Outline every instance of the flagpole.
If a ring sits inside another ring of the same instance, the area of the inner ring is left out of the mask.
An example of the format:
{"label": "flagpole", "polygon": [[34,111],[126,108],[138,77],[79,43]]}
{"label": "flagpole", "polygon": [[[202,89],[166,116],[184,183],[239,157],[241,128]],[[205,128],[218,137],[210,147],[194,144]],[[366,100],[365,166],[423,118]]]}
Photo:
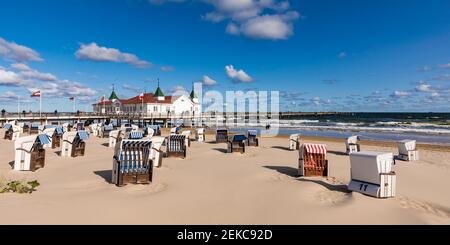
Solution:
{"label": "flagpole", "polygon": [[20,118],[20,97],[18,94],[17,98],[18,98],[17,110],[18,114],[18,118]]}
{"label": "flagpole", "polygon": [[43,117],[42,116],[42,92],[40,92],[40,97],[39,95],[40,101],[39,118]]}
{"label": "flagpole", "polygon": [[74,114],[76,111],[76,103],[75,105],[76,101],[76,97],[72,97],[74,98],[73,101],[73,108]]}

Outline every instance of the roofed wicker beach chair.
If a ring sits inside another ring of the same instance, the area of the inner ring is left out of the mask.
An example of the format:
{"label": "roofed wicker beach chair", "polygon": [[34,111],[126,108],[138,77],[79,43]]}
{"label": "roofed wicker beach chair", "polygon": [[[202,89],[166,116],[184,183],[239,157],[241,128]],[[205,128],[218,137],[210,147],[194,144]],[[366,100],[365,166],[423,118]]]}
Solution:
{"label": "roofed wicker beach chair", "polygon": [[115,151],[113,159],[112,182],[117,186],[123,186],[130,183],[133,184],[148,184],[152,182],[153,165],[150,156],[152,141],[149,139],[132,140],[134,139],[125,139],[116,145]]}
{"label": "roofed wicker beach chair", "polygon": [[185,144],[186,135],[179,135],[173,134],[168,136],[166,147],[166,156],[169,157],[177,157],[186,158],[187,148]]}
{"label": "roofed wicker beach chair", "polygon": [[223,129],[217,129],[216,132],[216,143],[227,143],[228,141],[228,129],[227,129],[221,128]]}
{"label": "roofed wicker beach chair", "polygon": [[64,133],[65,132],[69,132],[70,130],[70,124],[68,123],[63,123],[62,125]]}
{"label": "roofed wicker beach chair", "polygon": [[181,135],[185,135],[185,145],[188,147],[192,146],[191,145],[191,141],[190,136],[191,138],[191,131],[189,130],[185,130],[187,131],[183,131],[181,134]]}
{"label": "roofed wicker beach chair", "polygon": [[102,125],[102,123],[94,123],[89,126],[91,130],[93,136],[97,136],[95,137],[99,136],[100,129]]}
{"label": "roofed wicker beach chair", "polygon": [[170,134],[179,134],[180,128],[178,127],[174,127],[170,129]]}
{"label": "roofed wicker beach chair", "polygon": [[416,148],[416,141],[414,140],[404,140],[397,142],[397,143],[399,155],[398,154],[397,158],[405,161],[414,161],[419,160],[419,153],[417,149]]}
{"label": "roofed wicker beach chair", "polygon": [[197,141],[200,142],[204,142],[205,140],[205,129],[203,128],[198,128],[197,131],[196,138],[197,136]]}
{"label": "roofed wicker beach chair", "polygon": [[7,123],[3,127],[5,131],[4,134],[4,139],[11,140],[15,140],[19,138],[20,136],[21,135],[19,126]]}
{"label": "roofed wicker beach chair", "polygon": [[44,145],[44,147],[50,147],[53,149],[54,149],[61,146],[61,139],[63,134],[63,130],[62,127],[51,125],[51,127],[48,127],[42,132],[49,136],[50,141],[49,143]]}
{"label": "roofed wicker beach chair", "polygon": [[154,129],[149,127],[145,127],[144,132],[144,136],[147,137],[151,138],[152,137],[155,135],[155,131]]}
{"label": "roofed wicker beach chair", "polygon": [[40,134],[38,135],[34,135],[22,137],[18,138],[15,142],[15,153],[14,170],[25,171],[34,171],[45,166],[45,150],[42,145],[48,144],[50,141],[49,137],[45,134]]}
{"label": "roofed wicker beach chair", "polygon": [[250,146],[254,146],[258,147],[259,145],[259,139],[257,137],[258,131],[256,130],[248,130],[247,133],[247,145]]}
{"label": "roofed wicker beach chair", "polygon": [[312,176],[321,176],[325,177],[328,176],[328,160],[326,159],[327,155],[327,146],[322,144],[317,144],[305,143],[300,146],[299,151],[299,176],[303,176],[307,177]]}
{"label": "roofed wicker beach chair", "polygon": [[29,126],[28,130],[28,134],[31,135],[35,134],[39,134],[39,124],[31,123]]}
{"label": "roofed wicker beach chair", "polygon": [[144,132],[142,131],[133,131],[126,133],[125,136],[126,139],[140,139],[144,138]]}
{"label": "roofed wicker beach chair", "polygon": [[348,137],[345,142],[346,146],[346,153],[349,154],[355,152],[359,152],[360,150],[360,144],[358,143],[359,137],[360,136],[354,135],[349,137]]}
{"label": "roofed wicker beach chair", "polygon": [[227,153],[231,153],[240,152],[241,154],[245,153],[245,146],[247,139],[248,138],[244,135],[233,135],[227,142]]}
{"label": "roofed wicker beach chair", "polygon": [[166,139],[167,138],[159,136],[155,136],[151,138],[152,142],[152,146],[150,154],[150,158],[153,162],[153,166],[158,168],[162,166],[162,162],[163,152],[161,148]]}
{"label": "roofed wicker beach chair", "polygon": [[121,138],[121,130],[112,130],[109,134],[109,140],[108,147],[115,147],[118,142],[120,142]]}
{"label": "roofed wicker beach chair", "polygon": [[291,134],[289,138],[289,150],[294,151],[294,150],[298,150],[300,146],[300,134]]}
{"label": "roofed wicker beach chair", "polygon": [[89,138],[89,134],[85,131],[81,130],[79,131],[75,131],[67,132],[63,134],[63,141],[62,145],[61,156],[72,157],[84,156],[85,152],[86,143],[84,142]]}
{"label": "roofed wicker beach chair", "polygon": [[78,122],[74,125],[74,129],[77,131],[84,131],[85,129],[84,123],[82,122]]}
{"label": "roofed wicker beach chair", "polygon": [[392,170],[392,166],[394,163],[393,153],[378,152],[360,151],[362,152],[350,153],[351,173],[351,181],[348,186],[348,190],[359,192],[373,197],[382,198],[394,197],[396,190],[396,174]]}
{"label": "roofed wicker beach chair", "polygon": [[106,125],[102,125],[100,128],[99,133],[99,137],[101,138],[105,138],[109,137],[110,132],[113,130],[114,130],[113,124],[110,124]]}
{"label": "roofed wicker beach chair", "polygon": [[154,133],[154,136],[160,136],[161,134],[161,129],[160,131],[161,127],[158,125],[149,125],[145,128],[148,130],[149,129],[153,129]]}

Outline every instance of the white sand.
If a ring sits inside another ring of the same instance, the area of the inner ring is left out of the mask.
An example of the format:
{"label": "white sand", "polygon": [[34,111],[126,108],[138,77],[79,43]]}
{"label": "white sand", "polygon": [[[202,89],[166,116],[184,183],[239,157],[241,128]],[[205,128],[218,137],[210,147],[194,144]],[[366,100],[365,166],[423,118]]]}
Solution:
{"label": "white sand", "polygon": [[[328,180],[320,178],[296,178],[298,153],[285,150],[287,138],[261,138],[259,148],[249,147],[246,154],[225,154],[226,144],[192,143],[186,159],[163,158],[163,167],[154,171],[152,185],[129,185],[120,188],[110,183],[113,150],[104,146],[107,140],[90,136],[87,145],[86,157],[63,158],[54,153],[59,150],[47,149],[46,167],[33,173],[12,171],[9,163],[14,160],[13,142],[0,139],[0,177],[12,179],[38,180],[41,184],[36,192],[29,194],[0,193],[0,224],[7,224],[450,224],[450,151],[420,150],[420,161],[410,163],[398,161],[394,168],[397,174],[397,197],[389,199],[377,199],[357,193],[348,193],[345,188],[349,180],[349,157],[341,154],[345,149],[344,143],[332,141],[319,141],[328,145],[331,152],[328,156],[331,176]],[[362,145],[363,150],[393,151],[396,155],[397,149],[389,147]]]}

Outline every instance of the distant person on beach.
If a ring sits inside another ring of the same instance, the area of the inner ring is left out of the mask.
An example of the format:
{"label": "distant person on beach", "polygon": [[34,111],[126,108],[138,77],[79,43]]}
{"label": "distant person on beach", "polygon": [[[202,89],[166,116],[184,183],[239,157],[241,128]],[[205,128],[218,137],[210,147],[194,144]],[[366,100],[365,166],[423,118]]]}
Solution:
{"label": "distant person on beach", "polygon": [[271,124],[267,124],[266,126],[266,130],[269,130],[271,126],[269,125]]}

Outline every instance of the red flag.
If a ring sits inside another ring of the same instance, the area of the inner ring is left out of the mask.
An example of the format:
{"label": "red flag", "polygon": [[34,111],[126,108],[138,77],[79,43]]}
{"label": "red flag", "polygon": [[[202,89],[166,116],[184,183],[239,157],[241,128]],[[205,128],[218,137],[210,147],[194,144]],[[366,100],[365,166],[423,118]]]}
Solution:
{"label": "red flag", "polygon": [[74,101],[75,98],[74,97],[70,97],[69,99],[70,101]]}
{"label": "red flag", "polygon": [[139,99],[142,100],[144,99],[144,93],[142,93],[139,95]]}
{"label": "red flag", "polygon": [[31,97],[40,97],[41,95],[41,94],[40,90],[38,90],[34,92],[31,94]]}

